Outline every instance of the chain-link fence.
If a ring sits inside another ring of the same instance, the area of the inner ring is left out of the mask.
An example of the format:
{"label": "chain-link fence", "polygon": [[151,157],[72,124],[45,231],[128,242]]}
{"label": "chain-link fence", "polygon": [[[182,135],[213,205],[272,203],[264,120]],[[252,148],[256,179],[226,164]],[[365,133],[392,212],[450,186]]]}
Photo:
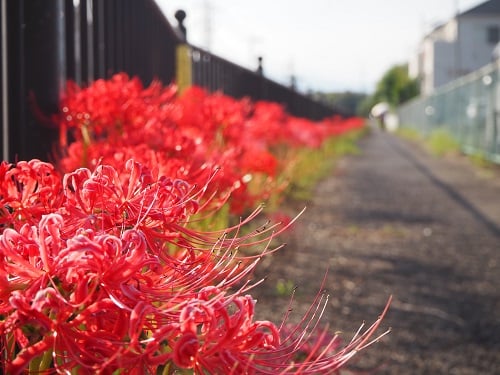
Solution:
{"label": "chain-link fence", "polygon": [[413,128],[425,136],[437,129],[445,129],[458,141],[466,153],[478,154],[496,163],[500,163],[500,61],[488,65],[479,70],[454,81],[436,90],[432,95],[416,98],[405,104],[398,109],[399,121],[402,127]]}

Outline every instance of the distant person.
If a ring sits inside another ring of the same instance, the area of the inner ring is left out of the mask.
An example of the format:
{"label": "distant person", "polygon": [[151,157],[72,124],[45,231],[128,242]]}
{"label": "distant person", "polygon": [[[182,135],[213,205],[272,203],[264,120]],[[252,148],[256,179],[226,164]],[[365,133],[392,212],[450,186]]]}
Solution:
{"label": "distant person", "polygon": [[371,117],[377,119],[380,128],[385,131],[386,129],[386,116],[389,112],[390,107],[389,107],[388,103],[384,102],[381,102],[373,106],[370,112]]}

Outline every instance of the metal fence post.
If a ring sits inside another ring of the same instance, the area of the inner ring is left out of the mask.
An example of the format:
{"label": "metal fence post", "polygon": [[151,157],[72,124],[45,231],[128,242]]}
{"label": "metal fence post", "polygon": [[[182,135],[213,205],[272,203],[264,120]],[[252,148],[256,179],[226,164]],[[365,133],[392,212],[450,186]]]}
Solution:
{"label": "metal fence post", "polygon": [[37,158],[48,160],[52,151],[52,145],[57,138],[58,132],[51,117],[58,112],[59,96],[66,79],[65,32],[65,0],[21,0],[19,1],[7,1],[6,8],[7,24],[6,53],[7,69],[4,78],[8,77],[7,96],[2,95],[8,109],[8,139],[3,141],[8,143],[8,149],[4,158],[10,161]]}
{"label": "metal fence post", "polygon": [[7,47],[7,0],[1,0],[0,10],[1,34],[0,46],[1,48],[1,70],[0,74],[1,90],[1,114],[2,130],[0,135],[2,151],[2,160],[9,160],[9,123],[8,119],[9,115],[8,100],[8,70]]}

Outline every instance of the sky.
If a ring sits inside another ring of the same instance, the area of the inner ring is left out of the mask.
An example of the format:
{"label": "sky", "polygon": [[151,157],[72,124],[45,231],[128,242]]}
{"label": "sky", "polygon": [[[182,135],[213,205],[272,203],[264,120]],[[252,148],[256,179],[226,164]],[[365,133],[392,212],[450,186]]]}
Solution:
{"label": "sky", "polygon": [[262,56],[265,76],[287,86],[294,75],[299,91],[341,92],[346,91],[372,93],[377,83],[386,71],[394,65],[408,62],[417,51],[418,44],[424,35],[437,25],[446,22],[458,12],[464,12],[486,0],[156,0],[172,25],[178,24],[173,15],[180,8],[188,14],[185,21],[189,43],[206,49],[219,56],[252,70],[258,67],[258,57]]}

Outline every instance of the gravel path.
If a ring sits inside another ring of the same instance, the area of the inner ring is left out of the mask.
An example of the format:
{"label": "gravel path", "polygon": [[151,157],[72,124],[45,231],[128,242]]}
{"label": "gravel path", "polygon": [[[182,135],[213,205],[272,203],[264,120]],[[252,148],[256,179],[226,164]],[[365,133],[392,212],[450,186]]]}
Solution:
{"label": "gravel path", "polygon": [[346,157],[340,161],[332,175],[319,184],[314,198],[292,232],[285,236],[288,246],[259,265],[257,276],[267,276],[266,282],[255,290],[258,316],[279,322],[287,307],[291,286],[297,285],[292,319],[297,320],[312,300],[328,267],[327,287],[331,298],[324,318],[334,330],[341,330],[346,341],[363,321],[373,322],[382,310],[390,294],[394,299],[382,327],[392,327],[391,333],[359,355],[350,367],[357,370],[378,367],[377,374],[500,374],[500,172],[475,169],[464,157],[438,159],[429,155],[417,146],[394,136],[374,130],[360,141],[360,155]]}

